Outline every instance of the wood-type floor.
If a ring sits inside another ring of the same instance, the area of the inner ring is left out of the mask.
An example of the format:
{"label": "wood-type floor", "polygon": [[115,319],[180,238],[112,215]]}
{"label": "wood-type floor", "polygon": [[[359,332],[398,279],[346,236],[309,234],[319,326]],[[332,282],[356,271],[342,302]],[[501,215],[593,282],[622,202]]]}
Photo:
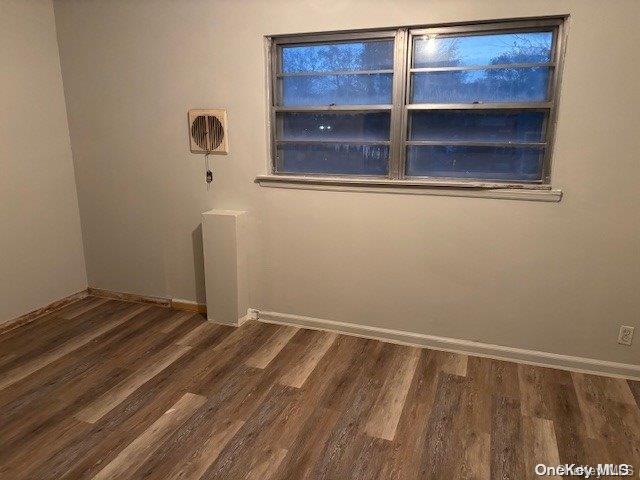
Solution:
{"label": "wood-type floor", "polygon": [[0,479],[152,478],[157,479],[516,479],[535,479],[534,465],[627,463],[640,470],[640,383],[636,382],[409,347],[326,332],[252,322],[236,328],[208,323],[201,316],[154,306],[89,297],[0,336]]}

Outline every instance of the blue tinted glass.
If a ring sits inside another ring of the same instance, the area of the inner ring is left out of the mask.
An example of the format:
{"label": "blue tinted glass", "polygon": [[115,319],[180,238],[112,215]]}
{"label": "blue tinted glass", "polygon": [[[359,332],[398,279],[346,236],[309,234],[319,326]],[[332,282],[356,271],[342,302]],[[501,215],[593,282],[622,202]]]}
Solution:
{"label": "blue tinted glass", "polygon": [[481,111],[467,110],[425,110],[411,112],[409,140],[440,141],[528,142],[543,142],[543,129],[546,113],[534,111],[523,111],[517,112],[485,110]]}
{"label": "blue tinted glass", "polygon": [[282,140],[310,140],[351,141],[355,140],[376,141],[388,141],[390,137],[390,112],[377,112],[374,113],[279,113],[277,122],[277,139]]}
{"label": "blue tinted glass", "polygon": [[281,79],[283,95],[282,105],[287,106],[321,105],[340,104],[345,105],[390,104],[392,95],[392,74],[345,74],[343,75],[322,75],[285,77]]}
{"label": "blue tinted glass", "polygon": [[279,172],[284,173],[345,174],[378,175],[386,175],[388,171],[389,146],[367,146],[332,144],[284,144],[278,146]]}
{"label": "blue tinted glass", "polygon": [[372,41],[365,41],[325,44],[309,44],[298,46],[282,47],[282,72],[288,73],[368,70],[393,69],[393,40],[374,40]]}
{"label": "blue tinted glass", "polygon": [[549,77],[549,69],[544,66],[534,68],[521,68],[495,69],[464,71],[453,71],[418,73],[412,75],[412,91],[411,102],[416,103],[462,103],[485,102],[532,102],[545,101],[547,97],[547,88]]}
{"label": "blue tinted glass", "polygon": [[413,51],[413,66],[417,68],[426,67],[445,67],[506,64],[521,63],[545,63],[550,61],[553,37],[552,32],[521,32],[517,33],[482,35],[456,36],[432,36],[418,37],[414,40]]}
{"label": "blue tinted glass", "polygon": [[489,147],[467,146],[408,146],[406,172],[408,176],[421,176],[472,179],[533,181],[541,180],[541,170],[543,151],[537,149],[521,147]]}

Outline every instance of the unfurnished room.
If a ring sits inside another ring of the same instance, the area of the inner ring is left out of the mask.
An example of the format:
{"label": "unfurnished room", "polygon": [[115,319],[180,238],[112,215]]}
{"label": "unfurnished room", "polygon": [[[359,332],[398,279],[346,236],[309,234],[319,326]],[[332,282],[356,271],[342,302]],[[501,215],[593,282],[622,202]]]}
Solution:
{"label": "unfurnished room", "polygon": [[640,0],[0,0],[0,480],[106,479],[352,480],[523,480],[549,478],[640,478],[640,310]]}

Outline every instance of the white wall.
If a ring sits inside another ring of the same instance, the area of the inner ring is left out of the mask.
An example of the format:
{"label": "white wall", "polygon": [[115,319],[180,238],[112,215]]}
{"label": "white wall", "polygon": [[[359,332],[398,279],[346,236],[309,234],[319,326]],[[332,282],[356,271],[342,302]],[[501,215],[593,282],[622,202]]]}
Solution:
{"label": "white wall", "polygon": [[87,288],[76,190],[63,91],[52,2],[42,0],[1,0],[0,6],[0,323]]}
{"label": "white wall", "polygon": [[[522,0],[361,0],[269,1],[155,0],[127,1],[67,0],[54,3],[78,182],[89,282],[93,287],[203,301],[204,292],[198,236],[201,212],[214,208],[251,211],[256,248],[252,263],[251,305],[261,309],[629,363],[640,363],[640,341],[631,348],[616,345],[618,324],[638,325],[640,265],[639,240],[640,129],[637,49],[640,44],[640,3],[635,0]],[[256,186],[254,177],[265,172],[267,151],[263,35],[273,34],[559,14],[571,15],[552,182],[566,194],[560,204],[504,200],[275,189]],[[231,154],[214,159],[215,179],[211,191],[205,188],[202,157],[188,154],[186,110],[198,107],[228,108]]]}

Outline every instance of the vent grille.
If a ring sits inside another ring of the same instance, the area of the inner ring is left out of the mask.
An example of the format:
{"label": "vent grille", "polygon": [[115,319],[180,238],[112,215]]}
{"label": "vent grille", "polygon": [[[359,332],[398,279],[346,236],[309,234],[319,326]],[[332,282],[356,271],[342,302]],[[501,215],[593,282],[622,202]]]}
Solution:
{"label": "vent grille", "polygon": [[190,139],[190,148],[192,153],[197,153],[228,154],[228,144],[226,130],[226,110],[189,110]]}

